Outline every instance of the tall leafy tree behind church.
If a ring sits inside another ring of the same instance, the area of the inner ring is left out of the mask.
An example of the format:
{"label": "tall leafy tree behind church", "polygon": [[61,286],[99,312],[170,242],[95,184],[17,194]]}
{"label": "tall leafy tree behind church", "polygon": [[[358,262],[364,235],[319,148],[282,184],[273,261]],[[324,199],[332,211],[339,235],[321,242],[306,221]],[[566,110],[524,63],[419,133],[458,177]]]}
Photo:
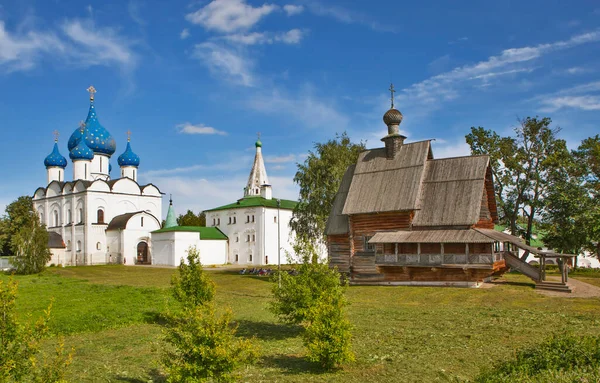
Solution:
{"label": "tall leafy tree behind church", "polygon": [[357,161],[359,153],[365,149],[365,143],[353,143],[345,132],[324,143],[315,143],[313,151],[309,151],[308,156],[303,164],[298,164],[298,169],[293,181],[300,186],[299,201],[294,211],[290,226],[295,232],[299,243],[306,242],[313,243],[323,239],[326,223],[331,210],[332,204],[346,169]]}
{"label": "tall leafy tree behind church", "polygon": [[206,217],[204,211],[196,214],[191,210],[187,210],[186,214],[180,215],[177,219],[177,226],[199,226],[206,227]]}
{"label": "tall leafy tree behind church", "polygon": [[[563,167],[570,155],[566,147],[565,141],[557,138],[557,134],[561,129],[551,126],[551,118],[526,117],[515,129],[515,135],[511,137],[503,137],[494,131],[479,127],[471,127],[471,133],[465,137],[473,155],[489,154],[494,177],[496,198],[501,220],[508,226],[512,235],[520,235],[530,244],[534,225],[544,208],[544,200],[551,188],[550,175],[555,169]],[[526,218],[526,227],[521,233],[516,222],[522,215]],[[525,252],[524,257],[529,254]]]}

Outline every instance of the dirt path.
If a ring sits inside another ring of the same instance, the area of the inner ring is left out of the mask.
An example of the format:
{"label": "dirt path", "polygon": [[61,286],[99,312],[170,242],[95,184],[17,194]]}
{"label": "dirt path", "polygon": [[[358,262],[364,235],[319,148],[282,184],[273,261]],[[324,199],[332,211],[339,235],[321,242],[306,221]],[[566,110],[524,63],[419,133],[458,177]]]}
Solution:
{"label": "dirt path", "polygon": [[[543,295],[555,297],[578,298],[587,298],[600,297],[600,287],[595,286],[581,281],[573,278],[569,278],[568,284],[573,292],[567,293],[561,292],[544,290],[536,289],[537,292]],[[560,278],[556,277],[548,277],[547,279],[551,281],[560,281]]]}

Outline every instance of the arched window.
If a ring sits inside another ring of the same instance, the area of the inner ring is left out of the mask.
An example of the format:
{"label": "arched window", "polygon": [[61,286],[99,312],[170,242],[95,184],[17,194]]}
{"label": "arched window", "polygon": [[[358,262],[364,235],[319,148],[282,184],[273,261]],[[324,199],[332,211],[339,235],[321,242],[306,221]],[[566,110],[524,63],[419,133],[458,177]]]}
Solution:
{"label": "arched window", "polygon": [[102,224],[104,224],[104,211],[102,209],[98,209],[97,212],[97,223]]}
{"label": "arched window", "polygon": [[236,263],[239,262],[239,255],[237,254],[235,254],[235,261]]}
{"label": "arched window", "polygon": [[72,216],[71,209],[68,209],[67,212],[67,222],[68,224],[72,223]]}
{"label": "arched window", "polygon": [[253,261],[253,257],[251,252],[249,255],[249,262],[252,262]]}
{"label": "arched window", "polygon": [[45,224],[44,219],[44,215],[41,211],[39,214],[41,224]]}
{"label": "arched window", "polygon": [[79,223],[83,223],[83,210],[81,207],[79,210],[79,215],[78,219],[79,217],[78,221]]}
{"label": "arched window", "polygon": [[82,247],[81,241],[77,241],[77,249],[76,247],[77,252],[80,252]]}
{"label": "arched window", "polygon": [[69,251],[71,250],[71,242],[69,239],[66,244],[66,250]]}
{"label": "arched window", "polygon": [[102,244],[99,242],[97,242],[96,248],[98,249],[96,250],[101,250],[102,248]]}
{"label": "arched window", "polygon": [[54,227],[58,227],[59,225],[59,218],[58,211],[54,210],[56,211],[53,211],[53,225]]}
{"label": "arched window", "polygon": [[141,217],[141,227],[145,226],[144,225],[144,217]]}

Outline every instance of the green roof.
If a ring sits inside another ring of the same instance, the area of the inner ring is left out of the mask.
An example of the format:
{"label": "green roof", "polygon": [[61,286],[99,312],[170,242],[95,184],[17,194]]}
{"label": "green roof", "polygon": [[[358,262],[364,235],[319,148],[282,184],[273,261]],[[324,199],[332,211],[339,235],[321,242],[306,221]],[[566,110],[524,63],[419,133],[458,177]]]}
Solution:
{"label": "green roof", "polygon": [[[249,196],[241,199],[234,203],[207,210],[206,212],[216,211],[232,209],[250,207],[257,207],[261,206],[264,207],[277,208],[277,199],[274,198],[269,200],[264,198],[260,196]],[[293,210],[298,203],[295,201],[281,199],[281,209]]]}
{"label": "green roof", "polygon": [[165,228],[154,231],[152,233],[178,232],[195,232],[199,233],[201,240],[226,240],[229,238],[221,231],[215,227],[186,226],[175,226],[173,227]]}

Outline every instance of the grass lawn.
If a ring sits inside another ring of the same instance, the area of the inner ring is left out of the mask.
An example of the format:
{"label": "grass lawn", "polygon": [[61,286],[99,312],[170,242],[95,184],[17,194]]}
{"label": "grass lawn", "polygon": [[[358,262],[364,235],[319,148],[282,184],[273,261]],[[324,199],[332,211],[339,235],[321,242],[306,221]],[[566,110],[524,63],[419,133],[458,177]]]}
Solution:
{"label": "grass lawn", "polygon": [[[298,327],[279,324],[266,308],[270,298],[270,282],[265,278],[238,275],[232,272],[206,269],[217,285],[217,303],[232,308],[240,336],[255,337],[262,355],[258,364],[241,372],[243,382],[443,382],[474,377],[481,368],[513,356],[515,349],[536,344],[554,333],[600,334],[600,298],[587,299],[548,297],[536,293],[528,278],[513,274],[503,277],[508,283],[485,289],[422,287],[352,287],[347,291],[351,304],[347,312],[354,327],[353,347],[357,360],[336,373],[324,373],[305,360],[300,333]],[[37,317],[54,297],[54,306],[51,327],[53,334],[65,335],[66,345],[75,347],[75,357],[69,372],[70,380],[76,382],[138,382],[161,381],[160,371],[157,362],[162,348],[160,314],[170,298],[167,290],[173,269],[114,266],[52,268],[40,276],[15,277],[19,282],[18,310],[20,314]]]}

